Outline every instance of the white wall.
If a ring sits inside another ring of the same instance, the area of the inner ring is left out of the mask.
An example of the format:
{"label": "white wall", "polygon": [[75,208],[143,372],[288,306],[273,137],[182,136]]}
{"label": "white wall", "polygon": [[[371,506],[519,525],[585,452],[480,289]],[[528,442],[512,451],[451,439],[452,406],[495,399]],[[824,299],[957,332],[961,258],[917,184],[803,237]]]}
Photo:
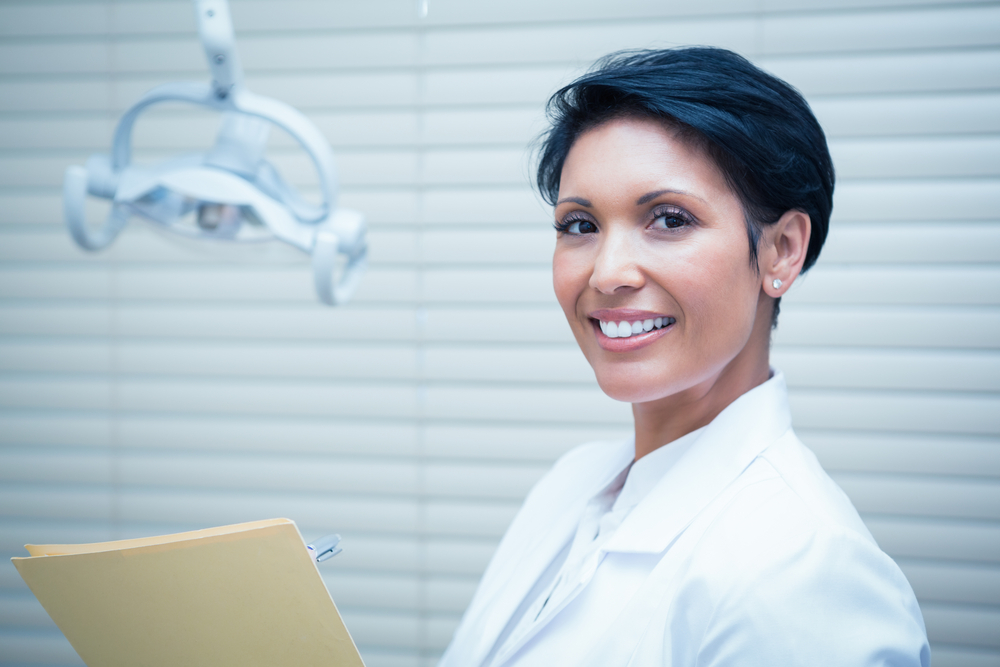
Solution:
{"label": "white wall", "polygon": [[[581,441],[627,432],[630,410],[601,396],[555,305],[549,284],[550,217],[531,189],[527,143],[541,128],[541,108],[548,94],[600,55],[618,48],[700,43],[732,47],[802,89],[827,130],[839,175],[831,237],[818,266],[785,300],[773,356],[790,381],[796,427],[858,506],[881,546],[901,564],[920,598],[938,666],[1000,664],[1000,4],[911,0],[507,1],[430,0],[427,19],[419,19],[416,0],[232,2],[249,87],[297,106],[324,130],[337,151],[345,204],[368,213],[373,264],[355,303],[334,311],[315,304],[306,261],[281,247],[254,251],[181,244],[134,222],[110,251],[91,256],[76,249],[61,225],[60,183],[64,168],[108,147],[116,116],[145,90],[163,81],[207,78],[189,2],[0,2],[0,555],[18,555],[24,542],[107,540],[276,516],[293,517],[308,539],[335,530],[344,535],[345,552],[324,567],[329,586],[370,667],[431,664],[446,644],[496,543],[528,488],[560,452]],[[80,663],[10,566],[0,563],[0,665]],[[215,122],[204,114],[173,106],[141,122],[136,138],[140,156],[149,160],[210,144]],[[278,137],[272,154],[292,181],[309,187],[308,162]]]}

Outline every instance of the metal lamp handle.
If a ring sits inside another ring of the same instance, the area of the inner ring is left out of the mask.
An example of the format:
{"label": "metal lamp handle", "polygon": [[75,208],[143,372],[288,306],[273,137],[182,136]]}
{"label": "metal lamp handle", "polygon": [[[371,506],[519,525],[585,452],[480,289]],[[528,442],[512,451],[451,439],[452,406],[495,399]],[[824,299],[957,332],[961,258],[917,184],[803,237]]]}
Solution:
{"label": "metal lamp handle", "polygon": [[79,246],[91,251],[103,249],[113,241],[125,226],[129,213],[122,204],[114,203],[102,227],[93,231],[89,229],[85,217],[85,203],[88,190],[88,172],[86,168],[78,166],[69,166],[65,172],[63,192],[64,216],[71,235]]}
{"label": "metal lamp handle", "polygon": [[[341,209],[336,212],[333,227],[318,229],[312,251],[312,261],[315,289],[320,300],[330,306],[346,303],[353,295],[367,266],[367,246],[364,239],[364,220],[360,213]],[[338,253],[346,256],[346,264],[338,271],[336,260]]]}

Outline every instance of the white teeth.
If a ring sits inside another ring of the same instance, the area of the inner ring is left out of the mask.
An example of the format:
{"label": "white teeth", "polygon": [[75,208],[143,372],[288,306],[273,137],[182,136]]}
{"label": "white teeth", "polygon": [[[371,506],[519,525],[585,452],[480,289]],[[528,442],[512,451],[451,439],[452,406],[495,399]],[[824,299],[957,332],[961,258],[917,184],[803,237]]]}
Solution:
{"label": "white teeth", "polygon": [[616,322],[599,321],[601,330],[608,338],[625,338],[642,333],[668,326],[674,323],[675,319],[667,317],[656,317],[658,318],[637,321],[631,323],[626,321]]}

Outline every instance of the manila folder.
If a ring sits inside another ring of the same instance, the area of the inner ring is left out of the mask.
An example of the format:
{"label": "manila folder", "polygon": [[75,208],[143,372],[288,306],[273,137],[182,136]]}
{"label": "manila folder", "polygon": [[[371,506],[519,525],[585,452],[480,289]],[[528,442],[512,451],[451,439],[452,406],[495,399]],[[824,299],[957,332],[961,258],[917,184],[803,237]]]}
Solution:
{"label": "manila folder", "polygon": [[89,667],[272,667],[285,664],[297,667],[364,667],[359,654],[293,521],[274,519],[160,537],[84,545],[27,545],[31,557],[12,559],[23,579]]}

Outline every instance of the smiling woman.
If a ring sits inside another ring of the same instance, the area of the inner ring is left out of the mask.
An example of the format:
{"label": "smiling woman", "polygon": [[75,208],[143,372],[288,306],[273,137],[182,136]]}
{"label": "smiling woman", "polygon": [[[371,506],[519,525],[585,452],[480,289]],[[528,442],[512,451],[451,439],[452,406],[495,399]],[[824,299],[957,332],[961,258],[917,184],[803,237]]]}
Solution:
{"label": "smiling woman", "polygon": [[794,209],[766,228],[758,245],[758,262],[767,267],[763,273],[749,263],[743,207],[704,148],[683,138],[678,128],[650,118],[617,118],[583,133],[569,152],[563,168],[559,200],[555,210],[559,235],[553,265],[556,294],[579,344],[594,369],[600,386],[610,397],[634,404],[637,423],[636,459],[705,424],[740,395],[769,378],[768,343],[774,300],[780,293],[771,283],[775,277],[790,285],[801,269],[809,239],[809,217]]}
{"label": "smiling woman", "polygon": [[619,443],[592,443],[569,452],[533,489],[497,551],[441,665],[502,665],[929,665],[926,631],[913,593],[896,564],[879,549],[851,504],[793,433],[783,375],[769,365],[770,338],[781,296],[817,258],[825,238],[832,203],[833,171],[823,132],[798,92],[734,54],[720,49],[694,48],[611,56],[589,74],[557,93],[550,104],[554,124],[542,147],[538,184],[554,207],[557,240],[552,272],[557,299],[605,394],[633,405],[635,437]]}

